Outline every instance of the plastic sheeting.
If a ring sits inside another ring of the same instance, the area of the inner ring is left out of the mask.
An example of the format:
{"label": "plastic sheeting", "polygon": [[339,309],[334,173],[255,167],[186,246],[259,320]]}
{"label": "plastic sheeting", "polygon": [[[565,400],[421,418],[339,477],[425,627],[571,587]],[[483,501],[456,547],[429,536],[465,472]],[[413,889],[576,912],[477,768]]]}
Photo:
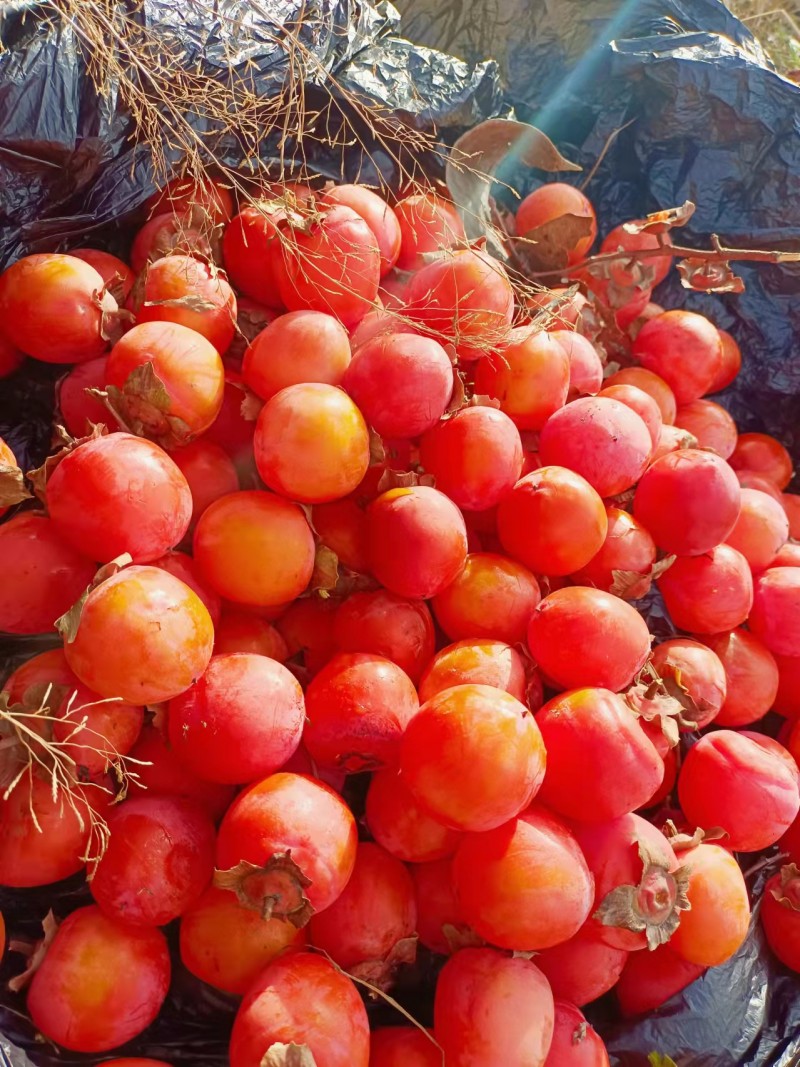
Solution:
{"label": "plastic sheeting", "polygon": [[[351,0],[317,0],[305,4],[304,40],[342,88],[381,102],[407,121],[451,139],[462,129],[513,105],[519,117],[546,130],[567,156],[590,168],[613,131],[634,120],[617,138],[587,190],[605,227],[692,199],[698,210],[681,236],[690,245],[705,246],[714,231],[730,246],[800,248],[800,90],[774,73],[751,34],[716,0],[405,0],[403,32],[429,47],[411,46],[399,36],[395,9]],[[0,9],[0,178],[0,264],[39,248],[69,247],[94,235],[108,240],[116,219],[140,205],[153,189],[152,167],[147,152],[130,143],[131,120],[113,91],[98,99],[71,28],[42,20],[42,7],[30,0],[8,0]],[[756,927],[741,952],[643,1021],[621,1024],[606,1001],[595,1006],[596,1020],[619,1067],[647,1067],[649,1051],[669,1054],[680,1067],[794,1067],[800,1060],[800,980],[773,961]],[[748,288],[742,296],[712,297],[686,291],[671,277],[655,294],[661,303],[701,310],[734,334],[745,352],[745,370],[723,397],[742,428],[771,431],[800,453],[800,268],[739,266]],[[120,1055],[135,1054],[209,1067],[223,1067],[234,1002],[198,984],[177,965],[170,995],[160,1019]],[[0,384],[0,435],[9,440],[24,465],[36,463],[47,450],[55,371],[26,367],[23,374]],[[231,48],[225,14],[265,8],[248,0],[218,0],[219,17],[210,24],[192,0],[146,0],[142,16],[156,32],[180,36],[187,61],[220,66]],[[94,1063],[109,1058],[73,1056],[37,1042],[23,1015],[24,1001],[4,993],[0,1012],[0,1067],[27,1067],[26,1050],[35,1065]],[[81,880],[35,892],[0,891],[0,904],[15,937],[32,936],[50,905],[61,916],[86,899]],[[276,92],[286,68],[270,31],[298,14],[294,0],[269,0],[263,35],[252,31],[241,59],[255,61],[261,93]],[[437,963],[425,955],[417,969],[403,979],[397,996],[419,1015],[427,1004]],[[317,149],[312,165],[331,177],[364,175],[364,154],[351,145],[339,154]],[[0,646],[5,667],[41,649],[38,643],[18,640]],[[512,165],[504,176],[523,194],[544,175],[515,173]],[[669,621],[657,601],[641,606],[661,634],[668,632]],[[6,956],[0,982],[18,968],[19,956]],[[391,160],[377,156],[385,178],[397,180]],[[218,145],[227,163],[238,163],[233,144]],[[261,156],[274,159],[275,144],[265,137]]]}

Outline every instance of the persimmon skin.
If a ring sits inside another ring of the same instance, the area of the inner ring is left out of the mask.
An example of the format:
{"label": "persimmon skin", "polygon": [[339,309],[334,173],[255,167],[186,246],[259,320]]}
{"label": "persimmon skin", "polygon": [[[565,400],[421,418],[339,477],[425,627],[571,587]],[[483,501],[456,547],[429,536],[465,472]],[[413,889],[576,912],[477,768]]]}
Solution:
{"label": "persimmon skin", "polygon": [[480,943],[480,939],[462,920],[452,881],[452,857],[446,857],[441,860],[411,864],[410,869],[415,886],[417,906],[417,927],[420,943],[438,954],[448,956],[466,946]]}
{"label": "persimmon skin", "polygon": [[589,220],[590,232],[585,236],[578,238],[568,252],[568,265],[572,266],[579,263],[585,258],[592,246],[597,235],[597,221],[593,206],[587,197],[577,188],[566,183],[556,182],[548,182],[535,189],[522,200],[516,211],[516,233],[522,236],[565,215],[573,215]]}
{"label": "persimmon skin", "polygon": [[670,453],[655,461],[643,475],[636,489],[633,514],[649,530],[658,546],[666,552],[683,556],[701,555],[711,550],[731,534],[739,517],[741,505],[741,490],[734,474],[726,462],[714,454],[696,449],[682,449]]}
{"label": "persimmon skin", "polygon": [[441,824],[420,807],[396,770],[388,768],[374,773],[366,797],[366,822],[375,841],[394,857],[409,863],[427,863],[453,854],[461,838],[460,833]]}
{"label": "persimmon skin", "polygon": [[543,599],[534,610],[528,628],[527,641],[530,652],[543,674],[564,689],[586,686],[600,687],[617,692],[629,684],[644,664],[650,651],[651,638],[645,622],[635,609],[624,601],[601,590],[580,586],[574,586],[556,590]]}
{"label": "persimmon skin", "polygon": [[335,317],[320,311],[302,310],[280,315],[265,327],[253,340],[245,351],[242,368],[244,383],[265,402],[283,389],[293,385],[316,382],[336,386],[340,386],[351,357],[350,345],[346,330]]}
{"label": "persimmon skin", "polygon": [[315,551],[313,535],[300,506],[274,494],[258,490],[243,490],[219,498],[204,511],[194,532],[193,555],[207,583],[224,598],[243,605],[271,607],[291,602],[304,591],[312,575]]}
{"label": "persimmon skin", "polygon": [[536,958],[551,987],[554,997],[569,1001],[579,1008],[605,994],[614,986],[631,954],[624,950],[610,946],[601,940],[599,933],[592,924],[587,923],[569,940],[541,952]]}
{"label": "persimmon skin", "polygon": [[641,417],[629,407],[611,397],[582,397],[567,404],[548,419],[541,432],[539,447],[542,462],[546,465],[560,465],[575,471],[588,481],[601,497],[611,497],[628,489],[636,483],[644,472],[653,449],[650,433]]}
{"label": "persimmon skin", "polygon": [[36,1029],[61,1046],[75,1052],[96,1053],[116,1048],[139,1034],[154,1020],[166,997],[170,979],[170,956],[163,932],[153,928],[138,929],[108,918],[94,905],[76,910],[64,920],[28,990],[27,1007]]}
{"label": "persimmon skin", "polygon": [[748,622],[750,630],[759,637],[773,654],[792,657],[800,657],[800,567],[775,567],[769,569],[756,581],[753,604]]}
{"label": "persimmon skin", "polygon": [[510,958],[490,948],[465,948],[449,959],[440,973],[434,1004],[434,1033],[444,1052],[448,1067],[467,1067],[479,1063],[484,1067],[543,1067],[551,1043],[554,1024],[553,997],[546,979],[532,961],[520,958]]}
{"label": "persimmon skin", "polygon": [[634,714],[621,697],[605,689],[585,688],[561,694],[545,704],[536,715],[548,756],[548,767],[541,790],[541,802],[563,817],[593,823],[609,821],[642,806],[661,783],[664,772],[663,761]]}
{"label": "persimmon skin", "polygon": [[65,654],[70,667],[84,684],[106,698],[120,697],[130,703],[141,705],[157,703],[172,698],[189,687],[205,670],[213,650],[213,625],[208,611],[196,594],[177,578],[155,567],[133,566],[119,572],[92,590],[85,603],[75,638],[65,645]]}
{"label": "persimmon skin", "polygon": [[466,239],[464,227],[458,212],[453,205],[432,193],[423,193],[409,196],[399,201],[394,208],[401,232],[401,246],[396,265],[400,271],[409,271],[421,268],[425,263],[424,254],[456,246]]}
{"label": "persimmon skin", "polygon": [[70,608],[92,582],[97,563],[65,543],[55,524],[41,513],[21,512],[7,519],[0,527],[0,552],[3,558],[14,561],[14,568],[7,572],[0,590],[0,631],[16,634],[32,634],[52,631],[56,620]]}
{"label": "persimmon skin", "polygon": [[513,645],[524,641],[533,611],[541,598],[539,586],[533,574],[520,564],[499,555],[488,553],[474,553],[468,555],[463,569],[454,582],[436,596],[432,602],[433,610],[441,628],[452,641],[470,638],[494,638]]}
{"label": "persimmon skin", "polygon": [[305,706],[300,684],[287,668],[265,656],[249,653],[213,656],[203,676],[189,690],[170,701],[168,712],[169,741],[179,758],[197,777],[222,784],[237,785],[263,778],[281,768],[297,749],[303,731]]}
{"label": "persimmon skin", "polygon": [[747,561],[738,551],[723,543],[701,556],[680,556],[656,582],[675,626],[684,631],[702,634],[720,632],[733,629],[743,624],[750,614],[753,603],[753,580]]}
{"label": "persimmon skin", "polygon": [[306,942],[305,931],[276,918],[265,920],[259,912],[242,906],[231,892],[211,886],[182,914],[180,928],[180,954],[184,966],[202,981],[223,992],[243,996],[266,965],[287,948],[301,948]]}
{"label": "persimmon skin", "polygon": [[395,213],[382,197],[363,186],[352,184],[335,185],[327,190],[322,198],[322,202],[330,204],[341,204],[354,210],[369,226],[376,240],[380,254],[380,273],[382,277],[394,267],[400,254],[402,233],[399,221]]}
{"label": "persimmon skin", "polygon": [[358,845],[355,865],[350,880],[339,898],[325,911],[312,917],[309,923],[309,936],[312,944],[328,953],[335,963],[346,970],[359,969],[365,965],[391,962],[391,953],[397,944],[413,936],[416,928],[416,904],[413,882],[407,868],[401,861],[373,842],[362,842]]}
{"label": "persimmon skin", "polygon": [[800,810],[800,773],[791,754],[769,738],[760,743],[760,735],[720,730],[703,737],[686,755],[678,781],[678,794],[682,810],[696,826],[721,826],[729,833],[724,843],[735,851],[758,851],[775,843],[791,824]]}
{"label": "persimmon skin", "polygon": [[326,768],[337,768],[349,773],[396,765],[405,732],[419,710],[418,698],[412,682],[402,669],[388,659],[365,653],[337,653],[312,680],[306,691],[306,714],[308,719],[303,735],[304,744],[314,761]]}
{"label": "persimmon skin", "polygon": [[783,445],[770,435],[758,433],[747,433],[739,435],[735,450],[730,457],[730,464],[736,471],[749,471],[765,477],[777,486],[778,490],[785,490],[792,476],[793,471],[791,456]]}
{"label": "persimmon skin", "polygon": [[534,804],[507,823],[487,832],[467,834],[457,848],[453,864],[453,882],[461,915],[478,934],[497,947],[522,951],[542,950],[567,940],[579,930],[588,917],[594,897],[594,881],[575,837],[564,823],[545,808]]}
{"label": "persimmon skin", "polygon": [[57,386],[57,399],[62,423],[74,439],[90,435],[92,425],[104,424],[111,433],[120,428],[118,421],[98,398],[87,394],[86,390],[90,388],[101,390],[105,388],[106,378],[107,354],[92,360],[74,365]]}
{"label": "persimmon skin", "polygon": [[691,963],[680,956],[667,943],[659,946],[652,952],[638,952],[630,954],[615,989],[616,994],[623,1016],[631,1017],[655,1010],[672,998],[702,975],[706,969],[703,965]]}
{"label": "persimmon skin", "polygon": [[[308,1046],[316,1063],[332,1067],[369,1067],[369,1025],[366,1011],[356,988],[347,976],[321,955],[309,952],[288,952],[268,965],[250,988],[241,1004],[234,1023],[229,1053],[231,1067],[258,1067],[273,1044],[295,1044]],[[314,1004],[313,1013],[309,1016],[308,1003]]]}
{"label": "persimmon skin", "polygon": [[[408,725],[401,744],[400,769],[406,783],[420,806],[445,825],[455,829],[477,831],[492,829],[512,818],[527,806],[540,787],[545,767],[545,754],[538,727],[527,708],[504,691],[483,685],[461,685],[445,691],[430,699]],[[454,778],[462,775],[465,764],[470,764],[472,772],[468,783],[461,777],[463,788],[456,788]]]}
{"label": "persimmon skin", "polygon": [[[650,572],[656,561],[657,551],[653,538],[644,525],[626,511],[606,506],[608,527],[606,536],[600,548],[584,566],[572,574],[572,580],[578,584],[591,586],[610,593],[614,588],[615,594],[625,599],[639,599],[649,591],[651,584]],[[624,571],[630,574],[639,573],[642,579],[631,583],[625,579],[618,581],[614,571]]]}
{"label": "persimmon skin", "polygon": [[731,852],[719,845],[702,843],[684,857],[689,871],[688,895],[691,906],[690,910],[682,913],[681,922],[670,941],[670,948],[687,961],[703,967],[717,966],[731,958],[744,942],[749,927],[750,911],[747,889],[741,870]]}
{"label": "persimmon skin", "polygon": [[610,1061],[603,1041],[578,1008],[566,1001],[556,1001],[554,1034],[545,1067],[608,1067]]}
{"label": "persimmon skin", "polygon": [[738,434],[735,422],[728,412],[720,405],[705,399],[699,399],[681,407],[676,413],[675,425],[693,434],[697,439],[701,447],[710,447],[723,459],[729,459],[735,448]]}
{"label": "persimmon skin", "polygon": [[436,486],[465,511],[481,511],[495,507],[521,476],[523,457],[522,445],[518,429],[503,412],[490,407],[478,406],[462,409],[450,418],[440,422],[423,434],[420,443],[420,460],[423,467],[436,478]]}
{"label": "persimmon skin", "polygon": [[782,872],[775,873],[767,882],[763,894],[761,912],[761,922],[770,947],[780,961],[795,972],[800,972],[800,880],[790,869],[784,868]]}
{"label": "persimmon skin", "polygon": [[451,584],[464,566],[467,554],[466,526],[459,510],[445,495],[429,486],[391,489],[373,501],[368,510],[368,539],[371,571],[378,581],[393,593],[411,598],[429,599]]}
{"label": "persimmon skin", "polygon": [[551,334],[528,327],[518,327],[510,332],[499,353],[489,353],[478,362],[475,373],[475,392],[499,399],[502,410],[520,430],[541,430],[548,418],[566,403],[570,381],[570,361],[566,350]]}
{"label": "persimmon skin", "polygon": [[731,384],[740,372],[742,361],[742,353],[738,344],[729,332],[723,329],[718,329],[722,344],[722,358],[720,368],[708,391],[714,394],[721,391]]}
{"label": "persimmon skin", "polygon": [[369,1067],[441,1067],[442,1053],[435,1043],[416,1027],[406,1026],[388,1026],[372,1030],[370,1040],[370,1056]]}
{"label": "persimmon skin", "polygon": [[717,726],[733,727],[744,726],[757,721],[772,708],[778,691],[779,671],[775,659],[763,643],[747,630],[739,628],[734,630],[714,635],[703,635],[701,641],[714,651],[722,663],[726,676],[726,698],[715,719]]}
{"label": "persimmon skin", "polygon": [[633,356],[646,368],[661,376],[671,388],[679,405],[687,404],[711,391],[722,365],[722,341],[716,327],[704,316],[685,310],[670,310],[645,323],[633,344]]}
{"label": "persimmon skin", "polygon": [[779,675],[778,691],[773,702],[773,708],[780,714],[790,718],[800,717],[800,657],[793,657],[774,655],[775,660],[778,667]]}
{"label": "persimmon skin", "polygon": [[271,397],[261,410],[256,424],[254,447],[257,468],[265,484],[275,492],[302,503],[322,503],[347,496],[361,483],[369,465],[369,429],[359,409],[341,389],[321,383],[306,383],[288,387]]}
{"label": "persimmon skin", "polygon": [[643,367],[635,366],[620,369],[606,379],[604,384],[608,387],[619,384],[630,384],[649,394],[658,404],[664,425],[673,425],[675,420],[677,411],[677,405],[673,391],[664,379],[659,375]]}
{"label": "persimmon skin", "polygon": [[340,606],[335,616],[334,637],[340,651],[368,653],[389,659],[404,671],[416,684],[425,668],[433,656],[435,648],[435,634],[432,616],[426,602],[397,596],[385,590],[352,593]]}
{"label": "persimmon skin", "polygon": [[418,689],[420,700],[422,704],[444,690],[460,684],[485,684],[503,689],[522,702],[526,700],[526,673],[524,663],[516,650],[503,642],[488,639],[474,640],[466,639],[445,647],[430,660],[422,676]]}
{"label": "persimmon skin", "polygon": [[608,519],[601,497],[582,476],[563,467],[543,466],[522,477],[501,502],[497,514],[497,524],[500,541],[507,554],[525,565],[536,574],[565,575],[575,572],[588,563],[602,547],[608,528]]}
{"label": "persimmon skin", "polygon": [[192,513],[190,523],[190,530],[194,528],[200,517],[209,505],[221,497],[239,489],[239,480],[235,465],[226,451],[220,446],[203,436],[180,448],[170,451],[170,457],[185,477],[189,486],[192,498]]}
{"label": "persimmon skin", "polygon": [[549,329],[548,333],[565,349],[570,362],[570,372],[568,396],[569,400],[586,395],[596,395],[603,387],[603,365],[597,350],[590,340],[573,330],[561,329]]}
{"label": "persimmon skin", "polygon": [[[107,820],[111,834],[108,847],[94,870],[91,885],[92,895],[102,911],[113,919],[138,927],[162,926],[176,918],[194,902],[210,882],[213,871],[214,829],[210,818],[200,807],[187,800],[146,795],[132,797],[113,809]],[[146,894],[140,890],[143,884],[149,888]]]}

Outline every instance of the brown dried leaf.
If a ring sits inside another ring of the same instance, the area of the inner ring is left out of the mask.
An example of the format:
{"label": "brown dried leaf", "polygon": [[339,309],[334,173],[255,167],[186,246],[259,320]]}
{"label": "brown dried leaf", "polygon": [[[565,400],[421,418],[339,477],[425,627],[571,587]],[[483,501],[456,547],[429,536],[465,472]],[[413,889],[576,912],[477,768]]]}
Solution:
{"label": "brown dried leaf", "polygon": [[592,221],[589,217],[570,214],[564,214],[514,239],[514,246],[517,253],[531,272],[549,271],[556,272],[567,268],[570,252],[580,240],[590,235],[592,228]]}
{"label": "brown dried leaf", "polygon": [[58,930],[58,923],[51,909],[42,921],[43,938],[34,944],[12,940],[9,945],[9,950],[27,957],[27,962],[24,972],[9,980],[8,988],[11,992],[18,993],[24,990],[28,985],[41,965],[52,942]]}
{"label": "brown dried leaf", "polygon": [[688,200],[681,206],[653,213],[642,220],[634,220],[624,224],[622,229],[631,234],[647,233],[664,234],[674,229],[684,226],[692,217],[696,209],[696,205],[692,201]]}
{"label": "brown dried leaf", "polygon": [[383,465],[386,461],[386,452],[382,438],[370,427],[369,434],[369,447],[370,467]]}
{"label": "brown dried leaf", "polygon": [[98,568],[91,583],[86,590],[70,609],[57,619],[54,625],[64,642],[68,644],[74,641],[77,634],[84,605],[91,591],[125,567],[132,563],[132,556],[128,553],[124,553],[108,563]]}
{"label": "brown dried leaf", "polygon": [[148,307],[157,306],[177,308],[184,308],[199,313],[218,310],[218,305],[195,294],[187,294],[181,297],[152,301],[144,301],[143,306]]}
{"label": "brown dried leaf", "polygon": [[251,422],[256,421],[265,403],[258,395],[243,386],[242,390],[244,395],[240,407],[240,412],[244,420]]}
{"label": "brown dried leaf", "polygon": [[772,897],[780,904],[786,908],[796,912],[800,912],[800,895],[796,891],[790,895],[786,892],[794,882],[795,891],[800,884],[800,869],[794,862],[782,867],[780,871],[780,883],[770,890]]}
{"label": "brown dried leaf", "polygon": [[354,979],[359,979],[371,987],[370,994],[373,999],[377,999],[380,993],[386,992],[392,987],[397,969],[402,965],[411,965],[416,961],[418,942],[417,934],[398,940],[384,959],[365,961],[350,968],[350,973]]}
{"label": "brown dried leaf", "polygon": [[626,600],[636,600],[646,595],[651,585],[651,574],[633,571],[614,569],[612,573],[613,582],[609,590],[611,594]]}
{"label": "brown dried leaf", "polygon": [[378,483],[377,489],[379,494],[397,488],[411,488],[421,485],[435,487],[435,478],[431,475],[414,471],[400,471],[387,468]]}
{"label": "brown dried leaf", "polygon": [[572,1039],[571,1043],[574,1045],[578,1045],[585,1039],[587,1032],[587,1024],[585,1020],[577,1026],[572,1035]]}
{"label": "brown dried leaf", "polygon": [[11,507],[27,499],[31,498],[33,494],[27,488],[23,474],[19,467],[15,464],[0,463],[0,507]]}
{"label": "brown dried leaf", "polygon": [[152,362],[148,361],[132,371],[121,389],[111,386],[106,389],[107,403],[119,420],[131,433],[151,439],[163,447],[172,448],[189,442],[193,436],[187,424],[171,413],[172,401],[164,383],[157,375]]}
{"label": "brown dried leaf", "polygon": [[684,288],[700,292],[731,293],[739,294],[745,291],[745,284],[743,279],[735,274],[728,261],[724,260],[708,260],[688,258],[677,262],[677,268],[681,278],[681,283]]}
{"label": "brown dried leaf", "polygon": [[442,933],[452,953],[454,953],[463,948],[472,947],[482,947],[487,944],[475,931],[465,924],[452,924],[444,923],[442,927]]}
{"label": "brown dried leaf", "polygon": [[314,567],[309,585],[309,591],[318,593],[324,598],[328,598],[336,588],[339,577],[339,562],[338,557],[334,551],[322,543],[317,543]]}
{"label": "brown dried leaf", "polygon": [[[547,136],[533,126],[513,120],[495,118],[482,122],[463,135],[455,142],[446,165],[446,184],[463,220],[469,241],[492,234],[491,180],[500,164],[513,156],[526,166],[552,172],[579,171],[583,168],[563,157]],[[490,238],[493,252],[507,258],[500,242]]]}
{"label": "brown dried leaf", "polygon": [[270,1046],[260,1063],[260,1067],[318,1067],[309,1046],[292,1043],[287,1044],[278,1042]]}
{"label": "brown dried leaf", "polygon": [[447,419],[451,417],[466,405],[468,396],[465,377],[461,371],[456,369],[454,375],[454,385],[450,400],[442,418]]}
{"label": "brown dried leaf", "polygon": [[497,410],[501,410],[501,401],[497,398],[492,397],[484,394],[475,394],[469,398],[466,407],[488,407]]}
{"label": "brown dried leaf", "polygon": [[62,426],[56,426],[56,432],[63,445],[58,451],[48,457],[41,466],[28,472],[27,477],[33,487],[36,497],[44,503],[46,502],[46,485],[53,472],[63,459],[82,444],[107,434],[107,428],[102,424],[93,425],[90,434],[84,437],[77,439],[72,438]]}

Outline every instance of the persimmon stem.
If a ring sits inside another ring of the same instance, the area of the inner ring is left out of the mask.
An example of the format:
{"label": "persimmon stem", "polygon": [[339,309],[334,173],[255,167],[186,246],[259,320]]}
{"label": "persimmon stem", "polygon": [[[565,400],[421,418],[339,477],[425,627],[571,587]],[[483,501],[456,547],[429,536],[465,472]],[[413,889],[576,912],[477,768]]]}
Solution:
{"label": "persimmon stem", "polygon": [[553,277],[555,275],[569,275],[588,271],[594,266],[617,261],[634,261],[667,256],[674,258],[684,258],[708,262],[731,261],[748,261],[766,263],[793,263],[800,262],[800,253],[757,249],[740,249],[723,246],[717,234],[711,234],[712,249],[698,249],[672,244],[660,244],[658,247],[633,251],[625,250],[603,253],[586,259],[579,263],[560,270],[539,271],[528,275],[530,279]]}

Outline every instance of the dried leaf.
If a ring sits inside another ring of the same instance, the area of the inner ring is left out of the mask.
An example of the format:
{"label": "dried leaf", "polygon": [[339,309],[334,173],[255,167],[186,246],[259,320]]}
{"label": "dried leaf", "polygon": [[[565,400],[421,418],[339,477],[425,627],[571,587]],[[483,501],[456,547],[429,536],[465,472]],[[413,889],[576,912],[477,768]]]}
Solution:
{"label": "dried leaf", "polygon": [[464,375],[460,370],[456,369],[454,375],[454,385],[450,400],[442,418],[447,419],[451,417],[465,406],[467,402],[467,395],[466,380]]}
{"label": "dried leaf", "polygon": [[586,1021],[582,1021],[573,1032],[571,1044],[575,1045],[580,1044],[586,1037],[588,1027]]}
{"label": "dried leaf", "polygon": [[665,234],[673,229],[684,226],[692,217],[697,207],[692,201],[687,200],[679,207],[668,209],[651,214],[642,220],[634,220],[623,224],[623,228],[627,233],[634,234],[646,233],[659,234]]}
{"label": "dried leaf", "polygon": [[386,452],[382,438],[370,427],[369,434],[369,455],[370,459],[369,463],[370,467],[379,466],[383,465],[386,461]]}
{"label": "dried leaf", "polygon": [[253,422],[257,420],[260,413],[264,406],[264,401],[256,394],[244,386],[242,390],[244,395],[240,407],[240,412],[244,420],[249,422]]}
{"label": "dried leaf", "polygon": [[681,278],[681,283],[684,288],[702,292],[727,293],[741,293],[745,291],[745,282],[740,276],[736,275],[727,260],[708,260],[692,258],[688,258],[677,262],[677,268]]}
{"label": "dried leaf", "polygon": [[547,136],[533,126],[513,120],[494,118],[479,124],[460,137],[455,143],[446,165],[446,184],[463,220],[467,236],[470,241],[488,235],[493,252],[507,258],[501,243],[492,237],[491,181],[500,165],[512,158],[527,166],[551,172],[568,171],[581,171],[581,167],[562,156]]}
{"label": "dried leaf", "polygon": [[157,306],[177,308],[185,308],[192,311],[200,313],[207,311],[212,311],[219,310],[219,306],[213,302],[205,299],[196,294],[187,294],[181,297],[152,301],[144,301],[142,306],[147,307]]}
{"label": "dried leaf", "polygon": [[86,590],[70,609],[55,621],[55,627],[65,643],[72,643],[76,638],[84,605],[91,591],[125,567],[132,563],[132,557],[129,553],[125,553],[97,569],[91,583]]}
{"label": "dried leaf", "polygon": [[317,543],[314,567],[309,585],[309,591],[318,593],[325,598],[329,597],[336,587],[339,577],[339,562],[338,557],[334,551],[322,543]]}
{"label": "dried leaf", "polygon": [[531,272],[557,272],[566,268],[568,264],[570,252],[580,240],[590,235],[592,231],[592,220],[585,216],[579,216],[568,213],[553,219],[514,239],[514,247],[517,253]]}
{"label": "dried leaf", "polygon": [[651,585],[651,577],[649,573],[643,573],[636,571],[613,569],[612,574],[613,582],[609,590],[611,594],[626,600],[636,600],[646,595]]}
{"label": "dried leaf", "polygon": [[431,475],[414,471],[400,471],[387,468],[378,483],[377,489],[380,494],[396,488],[411,488],[421,485],[435,487],[435,478]]}
{"label": "dried leaf", "polygon": [[27,477],[33,487],[35,494],[42,502],[46,502],[46,484],[56,468],[64,458],[81,445],[96,438],[107,434],[107,429],[103,424],[92,425],[92,430],[87,436],[77,439],[71,437],[63,427],[56,425],[56,432],[63,445],[58,451],[48,457],[41,466],[28,472]]}
{"label": "dried leaf", "polygon": [[794,862],[781,867],[779,884],[770,889],[772,897],[780,904],[786,908],[796,912],[800,912],[800,869]]}
{"label": "dried leaf", "polygon": [[368,984],[373,999],[377,998],[382,992],[387,992],[393,984],[397,969],[402,965],[412,965],[416,960],[418,941],[419,936],[415,935],[398,940],[384,959],[366,961],[353,966],[350,970],[351,976]]}
{"label": "dried leaf", "polygon": [[27,499],[31,498],[33,494],[27,488],[23,474],[19,467],[15,464],[0,463],[0,508],[11,507]]}
{"label": "dried leaf", "polygon": [[654,563],[651,569],[650,575],[653,580],[657,580],[659,578],[673,565],[677,558],[677,555],[667,555]]}
{"label": "dried leaf", "polygon": [[24,972],[9,980],[8,989],[15,994],[24,990],[30,982],[41,965],[50,946],[58,930],[58,923],[51,909],[42,921],[43,938],[34,944],[12,940],[9,945],[9,950],[27,957],[27,962]]}
{"label": "dried leaf", "polygon": [[488,407],[497,410],[501,410],[501,401],[497,398],[482,394],[475,394],[469,398],[466,407]]}
{"label": "dried leaf", "polygon": [[132,433],[152,440],[166,448],[173,448],[189,442],[193,436],[188,425],[171,413],[172,401],[164,383],[157,375],[152,362],[148,361],[132,371],[121,389],[109,385],[106,391],[106,402],[122,424]]}
{"label": "dried leaf", "polygon": [[310,1049],[307,1045],[299,1045],[292,1043],[276,1043],[270,1046],[260,1063],[260,1067],[318,1067]]}
{"label": "dried leaf", "polygon": [[466,947],[482,947],[487,944],[475,931],[465,924],[452,924],[444,923],[442,927],[442,933],[452,953]]}
{"label": "dried leaf", "polygon": [[273,854],[262,866],[244,860],[229,870],[215,870],[213,881],[215,887],[228,890],[235,893],[240,904],[252,910],[258,911],[265,919],[275,918],[290,922],[298,929],[304,927],[314,913],[314,909],[303,890],[312,883],[291,857],[291,849]]}

